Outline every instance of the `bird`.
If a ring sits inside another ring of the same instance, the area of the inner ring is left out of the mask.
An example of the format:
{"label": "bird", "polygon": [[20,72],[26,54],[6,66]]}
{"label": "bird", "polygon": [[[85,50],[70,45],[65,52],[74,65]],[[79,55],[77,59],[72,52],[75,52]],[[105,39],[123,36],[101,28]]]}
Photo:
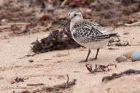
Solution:
{"label": "bird", "polygon": [[74,40],[75,41],[82,46],[88,48],[88,53],[85,59],[86,60],[79,61],[82,62],[87,62],[88,60],[88,58],[91,52],[91,49],[96,49],[97,51],[95,57],[91,60],[96,60],[98,56],[99,50],[105,46],[109,40],[110,37],[114,37],[117,36],[117,33],[112,33],[111,31],[104,29],[106,28],[102,26],[95,22],[92,22],[86,19],[84,19],[82,14],[81,11],[75,10],[70,12],[69,11],[68,16],[70,20],[70,31],[71,35]]}

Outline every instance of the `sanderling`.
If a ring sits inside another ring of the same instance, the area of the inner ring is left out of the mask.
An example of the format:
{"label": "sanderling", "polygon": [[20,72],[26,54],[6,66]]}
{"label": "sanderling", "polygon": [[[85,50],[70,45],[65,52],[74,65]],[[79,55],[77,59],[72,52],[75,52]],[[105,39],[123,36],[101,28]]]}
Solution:
{"label": "sanderling", "polygon": [[91,52],[91,49],[97,49],[96,55],[94,59],[97,59],[98,53],[100,48],[101,48],[106,45],[110,37],[116,36],[118,34],[114,33],[111,33],[111,31],[105,30],[103,26],[102,28],[99,24],[92,22],[91,22],[87,20],[83,19],[82,13],[79,11],[73,11],[68,14],[68,15],[71,20],[70,25],[70,29],[72,37],[77,43],[89,49],[88,52],[86,59],[80,62],[87,62],[88,60],[88,58]]}

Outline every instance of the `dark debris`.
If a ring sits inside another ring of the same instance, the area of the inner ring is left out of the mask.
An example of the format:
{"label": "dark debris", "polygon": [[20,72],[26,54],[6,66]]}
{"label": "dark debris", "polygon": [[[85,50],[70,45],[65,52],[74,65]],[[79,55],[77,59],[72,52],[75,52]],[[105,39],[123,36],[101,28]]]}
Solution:
{"label": "dark debris", "polygon": [[115,68],[118,67],[114,64],[103,65],[99,65],[95,64],[95,69],[93,69],[91,64],[86,64],[86,66],[87,70],[91,73],[102,72],[106,72],[111,70],[110,66],[114,66]]}
{"label": "dark debris", "polygon": [[106,82],[119,78],[124,76],[131,75],[140,74],[140,70],[128,69],[130,70],[127,70],[123,72],[116,74],[118,73],[114,73],[110,76],[106,76],[102,78],[102,82]]}
{"label": "dark debris", "polygon": [[67,49],[76,48],[80,46],[81,45],[79,45],[72,39],[71,38],[68,33],[63,30],[62,31],[56,30],[57,31],[52,31],[49,35],[48,37],[44,38],[39,41],[40,40],[37,40],[31,44],[33,45],[32,50],[32,51],[36,53],[40,53],[56,50]]}
{"label": "dark debris", "polygon": [[15,80],[10,83],[12,84],[21,82],[25,82],[23,81],[26,79],[17,77],[14,79]]}
{"label": "dark debris", "polygon": [[[45,93],[52,92],[56,93],[61,91],[62,90],[68,89],[75,85],[76,83],[76,79],[74,79],[70,81],[69,82],[69,77],[67,74],[67,81],[64,83],[52,86],[53,87],[47,87],[43,86],[42,88],[36,89],[32,91],[27,91],[27,92],[28,93]],[[26,92],[20,92],[21,93],[26,93]]]}

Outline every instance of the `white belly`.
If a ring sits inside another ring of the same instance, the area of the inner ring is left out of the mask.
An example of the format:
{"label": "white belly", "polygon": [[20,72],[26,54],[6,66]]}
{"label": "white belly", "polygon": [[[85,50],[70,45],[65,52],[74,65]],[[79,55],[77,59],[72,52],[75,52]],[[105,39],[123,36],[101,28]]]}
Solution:
{"label": "white belly", "polygon": [[87,43],[78,43],[81,45],[87,48],[91,49],[95,49],[102,48],[107,45],[108,40],[104,40],[102,41],[93,42]]}
{"label": "white belly", "polygon": [[95,41],[87,43],[85,42],[84,44],[83,39],[82,37],[82,41],[80,38],[75,38],[72,33],[72,38],[79,44],[87,48],[91,49],[95,49],[102,48],[107,45],[108,39],[103,40],[99,41]]}

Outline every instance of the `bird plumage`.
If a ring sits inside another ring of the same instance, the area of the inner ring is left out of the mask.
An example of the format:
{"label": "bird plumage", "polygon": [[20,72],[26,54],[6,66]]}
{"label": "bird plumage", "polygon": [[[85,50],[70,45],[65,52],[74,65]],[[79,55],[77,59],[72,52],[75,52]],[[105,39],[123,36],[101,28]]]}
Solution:
{"label": "bird plumage", "polygon": [[70,19],[71,19],[70,28],[71,33],[74,40],[81,45],[90,49],[97,49],[99,52],[100,47],[101,48],[107,44],[109,38],[118,35],[115,33],[113,33],[103,27],[96,23],[85,20],[82,15],[81,12],[77,11],[72,11],[74,12],[69,13]]}
{"label": "bird plumage", "polygon": [[[96,24],[96,25],[88,21],[84,20],[80,20],[78,21],[72,26],[71,31],[72,36],[75,41],[82,45],[86,47],[88,47],[92,48],[92,46],[85,46],[89,43],[95,43],[97,42],[102,43],[99,41],[107,41],[107,39],[111,37],[116,35],[116,33],[107,32],[106,30],[102,30],[104,29],[100,27],[102,26],[98,27],[100,26]],[[93,45],[93,49],[94,47],[95,46],[97,45]],[[102,44],[100,44],[101,46],[102,48]],[[98,48],[97,46],[96,48]]]}

